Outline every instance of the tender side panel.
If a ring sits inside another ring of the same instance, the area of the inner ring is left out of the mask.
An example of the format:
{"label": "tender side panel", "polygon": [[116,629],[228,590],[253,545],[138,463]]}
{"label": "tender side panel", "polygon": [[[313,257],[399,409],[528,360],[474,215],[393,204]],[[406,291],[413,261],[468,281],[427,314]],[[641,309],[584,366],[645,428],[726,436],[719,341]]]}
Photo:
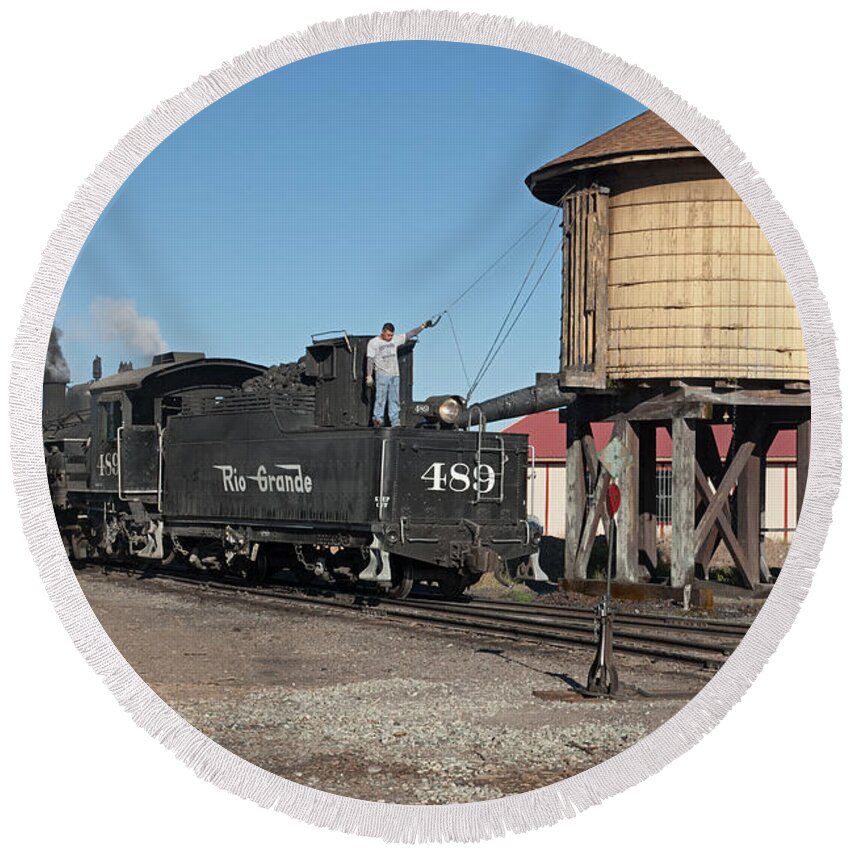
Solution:
{"label": "tender side panel", "polygon": [[171,418],[164,439],[164,479],[163,512],[170,521],[205,521],[267,526],[303,524],[335,526],[369,524],[378,519],[378,500],[382,442],[369,430],[334,432],[281,432],[268,410],[243,413]]}

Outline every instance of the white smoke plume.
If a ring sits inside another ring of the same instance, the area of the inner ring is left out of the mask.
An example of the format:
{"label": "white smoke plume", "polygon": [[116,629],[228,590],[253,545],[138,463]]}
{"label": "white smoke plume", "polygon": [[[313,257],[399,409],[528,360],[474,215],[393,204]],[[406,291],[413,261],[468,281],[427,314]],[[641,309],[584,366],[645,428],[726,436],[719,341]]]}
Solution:
{"label": "white smoke plume", "polygon": [[55,382],[68,383],[70,380],[70,370],[62,350],[59,340],[62,335],[62,331],[54,325],[51,330],[45,364],[45,369],[44,378],[45,382]]}
{"label": "white smoke plume", "polygon": [[95,330],[107,340],[117,339],[123,341],[129,350],[140,352],[143,356],[152,356],[168,350],[168,345],[162,337],[158,323],[155,319],[143,317],[139,315],[133,302],[127,299],[115,299],[108,297],[98,297],[90,304],[90,314]]}

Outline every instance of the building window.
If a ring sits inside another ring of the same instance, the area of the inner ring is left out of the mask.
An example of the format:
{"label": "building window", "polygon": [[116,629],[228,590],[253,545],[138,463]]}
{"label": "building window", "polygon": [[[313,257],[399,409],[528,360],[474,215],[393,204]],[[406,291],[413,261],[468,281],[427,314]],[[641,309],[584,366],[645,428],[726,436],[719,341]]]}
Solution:
{"label": "building window", "polygon": [[670,525],[672,522],[672,466],[658,465],[656,468],[656,489],[657,511],[657,522],[662,525]]}

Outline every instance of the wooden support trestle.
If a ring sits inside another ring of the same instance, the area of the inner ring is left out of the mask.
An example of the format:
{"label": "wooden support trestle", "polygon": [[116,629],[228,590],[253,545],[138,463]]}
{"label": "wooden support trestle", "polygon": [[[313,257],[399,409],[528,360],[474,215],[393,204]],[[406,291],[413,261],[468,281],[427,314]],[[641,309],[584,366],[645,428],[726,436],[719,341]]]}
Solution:
{"label": "wooden support trestle", "polygon": [[[617,530],[617,582],[636,582],[660,577],[657,550],[656,428],[666,427],[672,438],[671,548],[670,585],[681,588],[709,575],[709,567],[719,545],[726,547],[743,585],[750,588],[772,579],[763,556],[765,475],[768,448],[780,428],[797,430],[797,500],[800,510],[805,489],[810,439],[810,406],[807,392],[770,385],[692,386],[681,380],[665,387],[660,384],[629,384],[612,391],[577,390],[576,402],[561,412],[562,421],[567,422],[565,578],[577,580],[587,579],[594,539],[605,528],[604,495],[612,477],[600,462],[592,436],[591,422],[614,422],[619,464],[616,479],[622,498]],[[733,439],[722,457],[711,425],[732,424]]]}

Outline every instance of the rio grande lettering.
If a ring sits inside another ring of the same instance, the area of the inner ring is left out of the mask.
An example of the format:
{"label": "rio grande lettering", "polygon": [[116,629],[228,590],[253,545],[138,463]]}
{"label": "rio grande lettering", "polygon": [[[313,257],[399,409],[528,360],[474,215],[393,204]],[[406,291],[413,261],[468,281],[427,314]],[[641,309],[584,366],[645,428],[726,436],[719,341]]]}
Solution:
{"label": "rio grande lettering", "polygon": [[300,464],[275,464],[274,468],[282,472],[269,472],[264,464],[258,465],[255,475],[241,475],[236,467],[227,464],[213,466],[221,472],[221,479],[224,492],[237,493],[244,493],[249,487],[248,481],[253,481],[260,493],[299,493],[308,494],[312,492],[313,482],[311,477],[303,474]]}

